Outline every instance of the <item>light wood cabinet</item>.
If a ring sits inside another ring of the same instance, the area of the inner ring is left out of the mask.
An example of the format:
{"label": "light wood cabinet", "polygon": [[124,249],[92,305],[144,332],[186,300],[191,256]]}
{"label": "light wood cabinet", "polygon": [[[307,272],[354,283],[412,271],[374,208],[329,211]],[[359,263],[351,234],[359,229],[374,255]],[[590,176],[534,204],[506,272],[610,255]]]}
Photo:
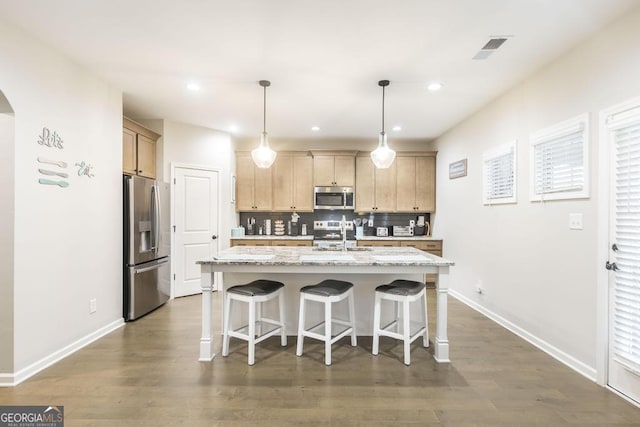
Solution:
{"label": "light wood cabinet", "polygon": [[303,247],[307,247],[312,246],[313,243],[312,240],[273,240],[272,242],[272,246],[288,246]]}
{"label": "light wood cabinet", "polygon": [[157,175],[156,172],[156,142],[160,135],[127,118],[123,118],[123,172],[127,174],[143,176],[149,178],[155,179]]}
{"label": "light wood cabinet", "polygon": [[311,156],[303,152],[298,153],[286,152],[282,152],[278,154],[273,166],[273,211],[288,211],[313,212],[313,160]]}
{"label": "light wood cabinet", "polygon": [[367,247],[396,247],[400,246],[400,242],[395,240],[359,240],[357,243],[358,246]]}
{"label": "light wood cabinet", "polygon": [[343,152],[337,151],[333,152],[313,151],[313,186],[355,186],[355,159],[356,151],[347,151]]}
{"label": "light wood cabinet", "polygon": [[271,211],[273,206],[272,197],[272,168],[263,169],[256,167],[250,153],[240,152],[236,152],[236,211]]}
{"label": "light wood cabinet", "polygon": [[137,166],[137,153],[136,144],[137,134],[129,129],[123,128],[123,172],[134,175],[136,174]]}
{"label": "light wood cabinet", "polygon": [[384,169],[376,169],[368,154],[356,157],[356,171],[355,210],[359,212],[394,212],[396,209],[396,163],[394,162],[390,168]]}
{"label": "light wood cabinet", "polygon": [[271,246],[271,240],[259,239],[231,239],[230,244],[231,247],[238,246]]}
{"label": "light wood cabinet", "polygon": [[396,212],[435,212],[435,174],[436,162],[435,153],[414,154],[408,153],[398,153],[395,162],[397,166],[396,199]]}
{"label": "light wood cabinet", "polygon": [[442,253],[442,240],[406,240],[404,241],[400,241],[400,245],[404,247],[413,247],[420,250],[431,253],[440,257]]}
{"label": "light wood cabinet", "polygon": [[296,246],[300,247],[307,246],[312,246],[312,240],[283,240],[249,239],[231,239],[230,245],[231,247],[236,246]]}

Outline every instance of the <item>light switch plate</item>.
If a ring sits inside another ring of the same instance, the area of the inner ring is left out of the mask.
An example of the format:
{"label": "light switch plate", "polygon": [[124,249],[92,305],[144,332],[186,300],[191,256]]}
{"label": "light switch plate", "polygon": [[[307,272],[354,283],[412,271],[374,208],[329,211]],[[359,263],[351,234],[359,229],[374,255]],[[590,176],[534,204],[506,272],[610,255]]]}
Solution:
{"label": "light switch plate", "polygon": [[569,229],[576,230],[583,230],[583,214],[581,213],[572,213],[570,214],[569,215]]}

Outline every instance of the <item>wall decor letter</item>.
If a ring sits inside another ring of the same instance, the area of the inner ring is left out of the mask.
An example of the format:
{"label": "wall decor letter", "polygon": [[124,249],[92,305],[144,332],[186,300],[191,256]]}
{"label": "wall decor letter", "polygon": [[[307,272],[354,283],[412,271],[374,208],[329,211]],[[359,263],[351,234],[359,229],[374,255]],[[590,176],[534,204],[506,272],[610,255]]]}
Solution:
{"label": "wall decor letter", "polygon": [[58,133],[55,131],[52,133],[47,127],[43,127],[42,134],[38,136],[38,144],[45,146],[54,148],[63,149],[64,142]]}

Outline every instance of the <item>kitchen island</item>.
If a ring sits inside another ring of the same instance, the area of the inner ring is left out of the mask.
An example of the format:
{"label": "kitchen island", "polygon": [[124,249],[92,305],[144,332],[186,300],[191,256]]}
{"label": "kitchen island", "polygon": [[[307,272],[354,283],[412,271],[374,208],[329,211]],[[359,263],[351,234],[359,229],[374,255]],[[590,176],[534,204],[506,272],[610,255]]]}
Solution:
{"label": "kitchen island", "polygon": [[356,248],[346,251],[321,250],[310,247],[268,247],[237,246],[220,252],[216,257],[197,261],[201,268],[202,308],[202,334],[200,342],[200,361],[210,361],[214,358],[212,326],[212,293],[214,289],[215,273],[224,273],[224,287],[247,283],[258,278],[282,281],[287,291],[287,334],[295,335],[297,320],[298,301],[297,293],[302,286],[316,283],[327,278],[350,281],[354,284],[356,304],[356,330],[359,335],[372,335],[371,320],[373,316],[373,298],[375,286],[397,279],[417,280],[421,281],[425,273],[436,274],[437,322],[434,343],[434,358],[439,362],[449,362],[449,345],[447,335],[447,303],[448,285],[440,276],[448,274],[449,267],[455,265],[452,261],[409,247]]}

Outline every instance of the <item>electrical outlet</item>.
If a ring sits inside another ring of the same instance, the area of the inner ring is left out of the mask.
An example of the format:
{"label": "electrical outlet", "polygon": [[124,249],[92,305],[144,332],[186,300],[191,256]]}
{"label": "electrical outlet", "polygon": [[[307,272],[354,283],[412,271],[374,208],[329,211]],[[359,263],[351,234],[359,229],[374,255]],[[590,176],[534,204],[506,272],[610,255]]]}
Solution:
{"label": "electrical outlet", "polygon": [[95,313],[97,310],[97,301],[95,298],[90,300],[90,314]]}
{"label": "electrical outlet", "polygon": [[583,228],[583,214],[581,213],[570,213],[569,216],[569,229],[576,230],[582,230]]}
{"label": "electrical outlet", "polygon": [[478,280],[476,284],[476,292],[479,294],[483,294],[484,292],[484,288],[482,286],[482,281],[480,280]]}

